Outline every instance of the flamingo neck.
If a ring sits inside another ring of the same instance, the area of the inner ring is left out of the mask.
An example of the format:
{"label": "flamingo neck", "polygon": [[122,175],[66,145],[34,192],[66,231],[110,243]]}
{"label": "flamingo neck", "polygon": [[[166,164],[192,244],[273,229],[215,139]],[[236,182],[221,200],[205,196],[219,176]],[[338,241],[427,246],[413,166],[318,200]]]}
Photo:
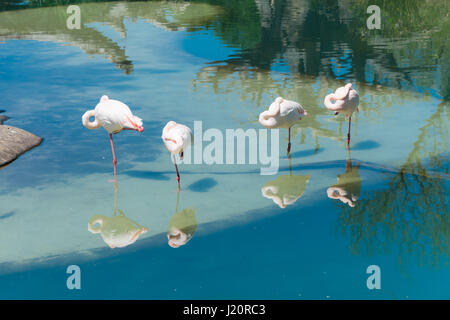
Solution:
{"label": "flamingo neck", "polygon": [[271,104],[271,105],[268,110],[265,111],[260,114],[259,121],[263,126],[268,127],[273,127],[277,125],[277,121],[276,117],[280,114],[281,108],[281,103],[283,102],[283,98],[279,97]]}
{"label": "flamingo neck", "polygon": [[275,127],[277,124],[277,120],[276,120],[274,115],[269,112],[271,111],[264,111],[264,112],[260,114],[259,121],[263,126],[270,128]]}
{"label": "flamingo neck", "polygon": [[341,105],[336,102],[339,100],[334,93],[330,94],[325,97],[324,103],[328,110],[339,110],[341,109]]}
{"label": "flamingo neck", "polygon": [[[82,117],[82,122],[85,127],[89,129],[96,129],[102,126],[95,116],[95,110],[90,110],[86,112],[85,112]],[[91,122],[89,119],[90,117],[94,117],[95,118],[94,121]]]}

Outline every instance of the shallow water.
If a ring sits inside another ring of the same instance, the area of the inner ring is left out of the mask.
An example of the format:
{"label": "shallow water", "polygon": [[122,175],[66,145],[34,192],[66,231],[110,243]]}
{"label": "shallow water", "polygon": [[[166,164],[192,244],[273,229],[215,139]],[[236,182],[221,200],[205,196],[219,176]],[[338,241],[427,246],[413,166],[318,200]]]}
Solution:
{"label": "shallow water", "polygon": [[[438,5],[423,7],[418,3],[402,13],[388,6],[381,9],[386,14],[382,30],[366,30],[365,4],[339,0],[325,7],[313,1],[240,1],[140,2],[101,2],[81,3],[82,29],[66,29],[66,7],[41,7],[32,2],[0,12],[0,89],[6,124],[19,127],[45,138],[43,143],[0,171],[0,298],[167,298],[366,299],[449,298],[448,146],[448,77],[449,53],[446,42],[450,23]],[[260,175],[260,164],[228,165],[180,164],[182,189],[177,196],[175,169],[161,141],[161,130],[169,119],[194,127],[194,121],[202,120],[203,129],[260,128],[256,118],[278,95],[300,102],[310,115],[293,128],[291,163],[286,156],[287,130],[280,130],[280,171],[275,175]],[[115,194],[108,137],[105,130],[88,130],[81,125],[81,114],[93,108],[102,94],[124,101],[144,122],[144,133],[124,132],[114,136],[118,158],[117,198]],[[101,235],[89,232],[87,226],[92,217],[100,214],[113,221],[115,201],[128,220],[148,229],[126,248],[110,248]],[[360,112],[352,118],[351,152],[346,147],[347,122],[342,116],[334,117],[323,105],[323,97],[346,82],[352,82],[360,96]],[[188,243],[175,250],[168,246],[166,234],[174,216],[186,208],[196,213],[188,222],[196,226]],[[82,291],[65,289],[67,265],[78,264],[82,271]],[[382,290],[368,290],[366,268],[374,263],[382,269]],[[326,195],[330,187],[342,187],[357,198],[352,207]],[[293,202],[282,208],[263,191],[269,187]],[[421,12],[421,22],[417,24],[416,12]]]}

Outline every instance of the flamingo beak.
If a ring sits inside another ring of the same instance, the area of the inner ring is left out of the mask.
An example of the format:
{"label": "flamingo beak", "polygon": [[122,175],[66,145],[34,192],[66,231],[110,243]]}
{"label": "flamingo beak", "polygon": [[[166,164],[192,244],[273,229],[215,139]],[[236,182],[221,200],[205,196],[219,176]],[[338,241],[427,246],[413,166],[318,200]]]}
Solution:
{"label": "flamingo beak", "polygon": [[144,131],[144,127],[141,126],[137,128],[138,133],[139,132],[143,132]]}

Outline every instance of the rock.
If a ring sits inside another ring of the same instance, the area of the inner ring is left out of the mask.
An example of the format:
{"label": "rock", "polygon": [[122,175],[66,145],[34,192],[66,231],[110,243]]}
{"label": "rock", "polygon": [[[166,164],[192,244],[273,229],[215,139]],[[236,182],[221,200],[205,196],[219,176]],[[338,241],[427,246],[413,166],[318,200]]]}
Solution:
{"label": "rock", "polygon": [[13,161],[18,157],[27,151],[41,144],[42,138],[21,129],[10,126],[4,125],[0,125],[0,167],[9,163]]}
{"label": "rock", "polygon": [[[11,119],[9,117],[2,115],[0,115],[0,125],[3,125],[4,121],[9,120],[7,119]],[[4,110],[0,110],[0,113],[4,113],[6,111]]]}
{"label": "rock", "polygon": [[10,118],[6,116],[0,115],[0,124],[1,126],[4,122],[5,121],[9,119],[10,119]]}

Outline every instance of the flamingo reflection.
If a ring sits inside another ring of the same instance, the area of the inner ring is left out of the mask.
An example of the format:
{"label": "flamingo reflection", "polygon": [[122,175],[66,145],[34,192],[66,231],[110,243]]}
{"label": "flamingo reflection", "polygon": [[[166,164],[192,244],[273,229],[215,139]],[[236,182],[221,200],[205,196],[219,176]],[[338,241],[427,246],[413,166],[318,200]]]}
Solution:
{"label": "flamingo reflection", "polygon": [[195,209],[191,208],[186,208],[179,212],[178,210],[179,204],[180,191],[178,190],[177,194],[177,198],[175,214],[171,219],[169,223],[167,235],[169,247],[170,246],[173,248],[177,248],[183,245],[187,244],[187,242],[191,240],[196,231],[197,223],[195,215],[196,213]]}
{"label": "flamingo reflection", "polygon": [[311,175],[293,175],[292,172],[291,156],[288,155],[289,159],[290,175],[281,175],[275,180],[267,182],[261,189],[262,195],[267,198],[271,199],[282,209],[289,205],[295,203],[303,194],[310,179]]}
{"label": "flamingo reflection", "polygon": [[139,236],[148,231],[148,229],[126,217],[122,210],[117,209],[117,179],[115,182],[115,197],[114,214],[111,218],[100,214],[95,215],[89,220],[88,229],[90,232],[95,234],[99,233],[106,244],[111,248],[119,248],[128,246],[134,243],[139,237]]}
{"label": "flamingo reflection", "polygon": [[327,194],[329,198],[333,199],[337,199],[351,207],[355,207],[356,203],[360,196],[361,186],[361,179],[359,175],[360,162],[354,167],[350,155],[350,148],[349,150],[349,158],[346,162],[346,168],[344,173],[337,176],[337,184],[330,186],[327,190]]}

